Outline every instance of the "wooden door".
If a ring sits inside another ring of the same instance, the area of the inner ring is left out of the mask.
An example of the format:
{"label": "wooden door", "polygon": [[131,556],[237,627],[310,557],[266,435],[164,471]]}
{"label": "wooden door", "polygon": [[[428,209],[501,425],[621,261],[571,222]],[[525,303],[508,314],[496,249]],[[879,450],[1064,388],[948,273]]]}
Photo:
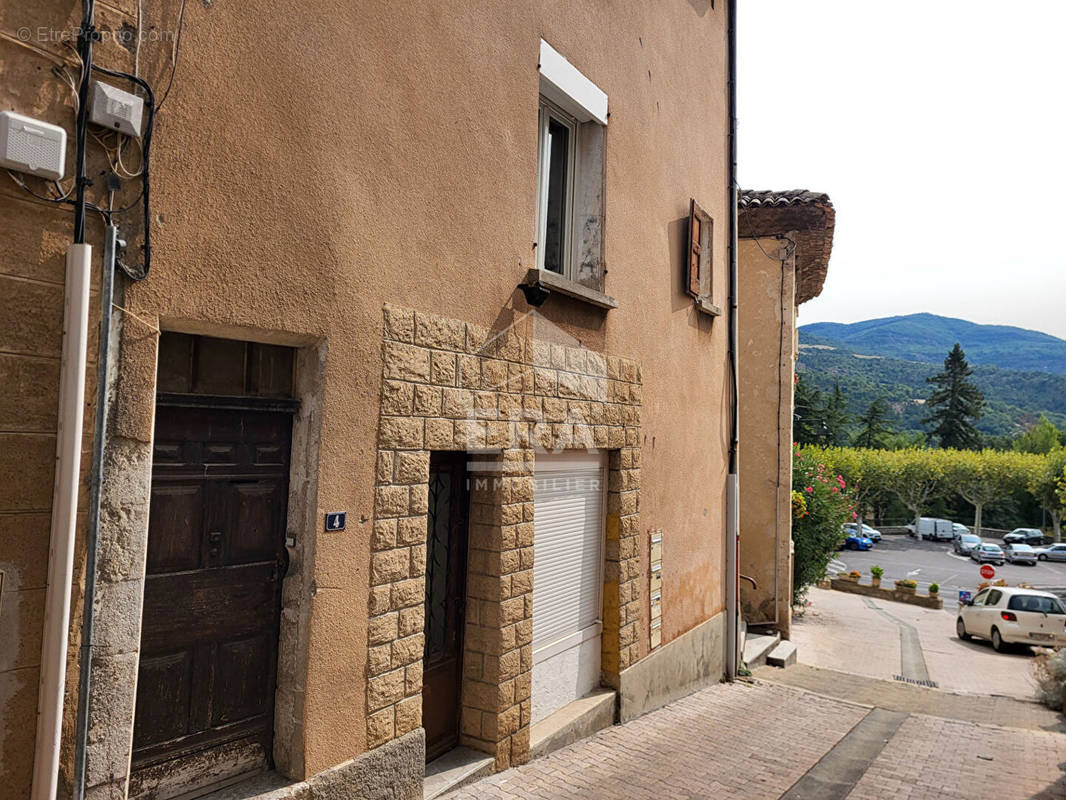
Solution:
{"label": "wooden door", "polygon": [[427,762],[457,745],[459,732],[464,616],[466,589],[466,569],[469,497],[466,474],[466,453],[431,453],[429,481],[429,499],[425,618],[425,644],[422,699]]}
{"label": "wooden door", "polygon": [[[223,778],[218,769],[242,772],[270,765],[281,589],[285,565],[284,535],[287,504],[292,416],[280,412],[158,406],[157,411],[140,655],[133,746],[133,764],[151,787],[176,775]],[[165,794],[152,787],[151,795]]]}

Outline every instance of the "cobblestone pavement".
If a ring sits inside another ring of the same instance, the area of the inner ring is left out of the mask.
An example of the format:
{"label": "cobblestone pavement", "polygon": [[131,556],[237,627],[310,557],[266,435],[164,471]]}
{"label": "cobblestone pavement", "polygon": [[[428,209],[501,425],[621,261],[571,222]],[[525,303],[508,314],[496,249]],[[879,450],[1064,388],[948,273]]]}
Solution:
{"label": "cobblestone pavement", "polygon": [[[751,683],[713,686],[623,725],[613,727],[545,757],[485,779],[447,795],[448,800],[509,800],[513,798],[568,798],[624,800],[662,800],[738,798],[779,798],[819,763],[821,772],[845,764],[859,779],[842,772],[835,793],[812,795],[820,800],[835,798],[934,798],[1066,800],[1066,735],[1042,730],[1006,728],[957,719],[947,719],[903,709],[908,715],[883,746],[877,742],[858,771],[846,760],[854,729],[870,712],[872,707],[758,679]],[[793,789],[789,797],[807,796]]]}
{"label": "cobblestone pavement", "polygon": [[[713,686],[625,724],[615,726],[526,765],[497,774],[446,796],[451,800],[498,800],[502,798],[568,798],[625,800],[691,798],[777,798],[829,751],[868,711],[851,703],[819,699],[788,687],[739,684]],[[768,746],[772,740],[782,746]]]}

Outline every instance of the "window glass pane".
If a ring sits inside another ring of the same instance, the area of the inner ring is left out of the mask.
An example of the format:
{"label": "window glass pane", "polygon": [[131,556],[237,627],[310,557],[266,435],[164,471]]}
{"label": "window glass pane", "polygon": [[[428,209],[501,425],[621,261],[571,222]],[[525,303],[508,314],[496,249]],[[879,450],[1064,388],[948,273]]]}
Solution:
{"label": "window glass pane", "polygon": [[569,144],[570,129],[551,117],[548,124],[548,180],[544,252],[544,268],[562,274],[564,270],[566,241],[566,197],[567,193]]}

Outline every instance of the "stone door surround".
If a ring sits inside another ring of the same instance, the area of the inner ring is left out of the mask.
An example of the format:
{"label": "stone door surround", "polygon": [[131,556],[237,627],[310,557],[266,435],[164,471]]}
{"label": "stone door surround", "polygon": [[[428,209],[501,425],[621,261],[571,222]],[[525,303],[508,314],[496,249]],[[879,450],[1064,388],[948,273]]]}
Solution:
{"label": "stone door surround", "polygon": [[[432,449],[472,453],[468,573],[460,742],[493,755],[497,770],[528,761],[532,656],[533,495],[535,453],[584,448],[609,451],[603,613],[602,682],[617,689],[620,672],[641,657],[637,631],[642,604],[638,544],[639,521],[641,373],[635,361],[520,335],[515,325],[501,332],[457,320],[389,305],[384,306],[383,367],[370,573],[367,679],[367,746],[372,749],[421,727],[421,708],[429,454]],[[534,325],[551,325],[533,312],[522,320]]]}

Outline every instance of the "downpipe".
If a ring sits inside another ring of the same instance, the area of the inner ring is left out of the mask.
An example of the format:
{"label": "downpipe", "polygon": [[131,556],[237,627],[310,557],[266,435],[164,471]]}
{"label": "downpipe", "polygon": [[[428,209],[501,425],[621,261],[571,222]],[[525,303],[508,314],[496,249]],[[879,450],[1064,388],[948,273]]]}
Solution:
{"label": "downpipe", "polygon": [[85,773],[95,618],[95,591],[97,579],[97,556],[101,509],[102,481],[107,423],[109,367],[113,295],[117,248],[125,244],[118,239],[118,228],[113,225],[106,225],[100,299],[101,306],[98,342],[96,412],[94,430],[88,527],[86,532],[85,579],[79,672],[78,702],[75,734],[73,800],[82,800],[85,795]]}
{"label": "downpipe", "polygon": [[736,0],[728,0],[728,69],[729,161],[728,182],[729,234],[729,339],[728,346],[732,396],[729,465],[726,488],[726,501],[725,604],[726,608],[725,665],[726,679],[732,681],[737,677],[740,663],[739,587],[738,575],[739,519],[738,505],[739,385],[737,362],[738,358],[738,335],[737,192],[736,175],[737,171],[736,68]]}
{"label": "downpipe", "polygon": [[32,800],[54,800],[57,791],[72,581],[83,429],[86,354],[88,337],[90,281],[92,252],[91,244],[71,244],[67,251],[56,458],[42,643],[35,751],[31,796]]}

